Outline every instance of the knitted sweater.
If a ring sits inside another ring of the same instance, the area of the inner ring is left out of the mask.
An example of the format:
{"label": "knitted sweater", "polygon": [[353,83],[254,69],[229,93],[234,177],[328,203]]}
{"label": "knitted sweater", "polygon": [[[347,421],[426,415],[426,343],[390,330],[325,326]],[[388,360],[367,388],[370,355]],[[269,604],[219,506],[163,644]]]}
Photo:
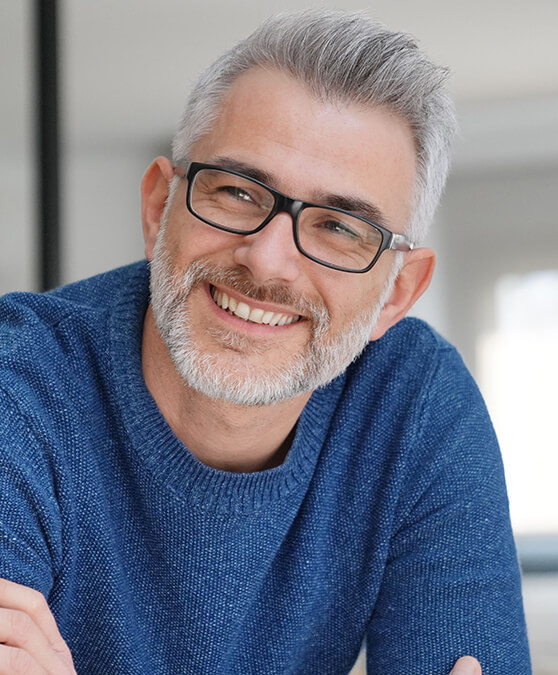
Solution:
{"label": "knitted sweater", "polygon": [[141,369],[142,322],[148,300],[148,271],[144,261],[46,294],[12,294],[0,302],[0,575],[43,592],[73,654],[78,674],[347,674],[366,635],[368,672],[377,675],[447,675],[458,656],[471,653],[482,661],[484,675],[524,675],[530,672],[516,555],[511,533],[501,459],[487,413],[477,389],[454,349],[422,322],[405,319],[369,347],[344,375],[312,395],[300,418],[292,447],[282,466],[249,474],[228,473],[202,465],[173,434],[146,388]]}

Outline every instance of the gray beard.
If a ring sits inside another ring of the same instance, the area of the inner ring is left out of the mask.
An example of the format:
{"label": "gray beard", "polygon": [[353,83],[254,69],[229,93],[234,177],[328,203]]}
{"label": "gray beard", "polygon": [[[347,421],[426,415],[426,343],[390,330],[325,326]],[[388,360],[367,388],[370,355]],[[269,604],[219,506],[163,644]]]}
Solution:
{"label": "gray beard", "polygon": [[[209,397],[244,406],[263,406],[272,405],[325,386],[343,372],[364,350],[377,323],[380,312],[391,292],[396,276],[396,272],[388,281],[375,307],[335,334],[330,335],[330,316],[324,303],[309,301],[285,286],[256,286],[237,268],[229,269],[219,268],[202,259],[197,260],[181,275],[174,272],[164,242],[164,227],[161,227],[154,250],[150,279],[151,301],[156,324],[178,372],[184,381],[195,390]],[[267,344],[227,329],[214,329],[210,335],[226,348],[219,354],[202,351],[196,343],[193,334],[187,300],[191,292],[204,283],[223,284],[255,300],[286,304],[311,319],[311,337],[301,352],[293,354],[286,350],[280,365],[253,367],[248,357],[252,354],[261,354],[272,348],[277,348],[277,344]]]}

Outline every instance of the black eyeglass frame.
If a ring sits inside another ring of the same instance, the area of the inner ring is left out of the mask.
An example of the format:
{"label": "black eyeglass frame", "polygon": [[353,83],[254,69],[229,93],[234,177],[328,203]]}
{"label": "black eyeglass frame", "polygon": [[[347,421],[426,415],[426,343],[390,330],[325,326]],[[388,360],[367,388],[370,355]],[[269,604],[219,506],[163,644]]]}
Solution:
{"label": "black eyeglass frame", "polygon": [[[260,231],[279,213],[283,212],[290,215],[293,223],[293,237],[297,250],[305,257],[325,267],[344,272],[361,274],[370,271],[384,251],[389,250],[408,252],[414,249],[415,245],[404,235],[394,233],[382,226],[356,213],[335,207],[291,198],[266,184],[254,178],[239,172],[216,165],[197,162],[190,162],[186,167],[175,166],[174,171],[177,176],[187,179],[186,205],[191,214],[203,222],[217,229],[235,234],[246,235],[254,234]],[[382,242],[371,263],[362,269],[350,269],[324,261],[307,252],[301,245],[298,234],[298,219],[301,212],[308,207],[322,208],[359,219],[374,228],[381,234]],[[199,171],[204,169],[215,170],[236,176],[249,181],[267,190],[274,197],[274,205],[269,214],[259,226],[251,230],[240,230],[220,225],[201,216],[194,209],[191,202],[191,195],[194,178]]]}

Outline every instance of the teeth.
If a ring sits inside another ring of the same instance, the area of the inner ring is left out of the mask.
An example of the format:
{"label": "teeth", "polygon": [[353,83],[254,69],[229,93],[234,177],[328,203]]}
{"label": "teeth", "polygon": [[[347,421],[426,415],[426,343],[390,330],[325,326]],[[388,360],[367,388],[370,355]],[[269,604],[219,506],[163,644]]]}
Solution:
{"label": "teeth", "polygon": [[250,313],[250,308],[247,304],[243,302],[239,302],[234,310],[235,315],[245,320],[248,320]]}
{"label": "teeth", "polygon": [[264,314],[264,310],[256,308],[250,312],[249,319],[251,322],[262,323],[262,319]]}
{"label": "teeth", "polygon": [[291,324],[299,320],[300,316],[296,316],[268,311],[258,308],[251,308],[246,302],[239,302],[231,296],[212,287],[211,292],[213,298],[217,305],[223,309],[246,321],[273,326],[282,326]]}

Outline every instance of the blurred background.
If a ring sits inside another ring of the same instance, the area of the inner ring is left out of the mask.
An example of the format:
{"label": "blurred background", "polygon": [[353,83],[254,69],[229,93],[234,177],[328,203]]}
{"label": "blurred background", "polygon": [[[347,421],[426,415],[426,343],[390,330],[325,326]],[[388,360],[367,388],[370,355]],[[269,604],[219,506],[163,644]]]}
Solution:
{"label": "blurred background", "polygon": [[[481,387],[500,437],[509,486],[512,517],[524,573],[526,607],[536,675],[558,675],[558,431],[558,161],[558,2],[554,0],[469,0],[465,3],[445,0],[380,0],[367,4],[339,0],[336,4],[279,0],[130,0],[0,1],[0,292],[31,290],[68,282],[138,259],[143,256],[138,182],[153,156],[170,153],[169,143],[192,79],[222,50],[244,36],[272,12],[305,6],[329,6],[365,10],[391,27],[414,33],[435,61],[452,67],[451,89],[457,103],[461,127],[452,175],[429,242],[438,252],[438,268],[432,287],[415,310],[458,347]],[[37,122],[46,110],[46,147],[51,144],[52,158],[42,163]],[[45,249],[42,240],[45,217],[55,245]],[[42,214],[50,196],[59,194],[59,205]],[[45,68],[42,98],[38,95],[41,68]],[[53,60],[52,44],[58,44],[57,60]]]}

